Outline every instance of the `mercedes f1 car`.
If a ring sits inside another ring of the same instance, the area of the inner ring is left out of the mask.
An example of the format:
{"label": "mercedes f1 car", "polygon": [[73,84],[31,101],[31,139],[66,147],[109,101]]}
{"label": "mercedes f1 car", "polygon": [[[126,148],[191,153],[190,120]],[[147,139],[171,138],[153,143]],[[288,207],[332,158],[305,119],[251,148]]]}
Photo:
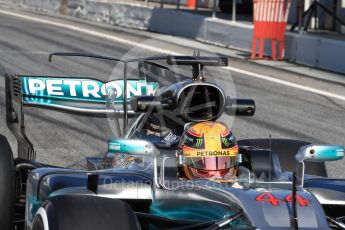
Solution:
{"label": "mercedes f1 car", "polygon": [[[55,56],[75,56],[110,60],[124,65],[123,79],[106,82],[91,78],[83,78],[19,75],[6,77],[6,113],[7,125],[17,139],[18,145],[17,159],[13,159],[12,149],[4,136],[0,136],[0,229],[54,230],[95,229],[225,229],[229,228],[258,229],[305,229],[316,228],[323,229],[336,228],[345,229],[345,180],[328,178],[325,166],[325,161],[340,160],[344,155],[344,147],[336,145],[319,145],[297,140],[277,139],[246,139],[237,141],[239,148],[238,163],[242,173],[230,181],[218,181],[205,179],[181,180],[178,176],[180,159],[175,155],[179,140],[187,124],[192,122],[215,121],[224,113],[234,116],[254,116],[256,103],[250,99],[230,98],[221,87],[206,80],[203,70],[205,66],[228,66],[228,59],[223,57],[183,56],[172,56],[122,60],[115,58],[87,54],[55,53],[50,55],[50,60]],[[107,152],[101,157],[88,157],[84,169],[61,168],[35,161],[36,151],[25,133],[24,115],[25,107],[36,107],[85,116],[111,117],[118,129],[118,137],[109,139]],[[176,73],[169,66],[192,66],[190,77]],[[127,67],[128,63],[137,63],[139,76],[128,76]],[[175,82],[161,82],[169,77],[181,79]]]}

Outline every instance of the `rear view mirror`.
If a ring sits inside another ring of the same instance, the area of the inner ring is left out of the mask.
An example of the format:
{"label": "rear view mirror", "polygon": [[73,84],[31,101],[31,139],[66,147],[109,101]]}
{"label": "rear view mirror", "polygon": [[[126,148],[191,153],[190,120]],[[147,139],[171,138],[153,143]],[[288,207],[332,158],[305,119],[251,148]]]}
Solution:
{"label": "rear view mirror", "polygon": [[138,139],[110,139],[108,142],[108,158],[110,153],[114,155],[119,154],[133,155],[140,156],[152,156],[153,158],[153,177],[154,183],[157,188],[160,188],[161,186],[158,179],[157,153],[157,151],[153,144],[147,141]]}
{"label": "rear view mirror", "polygon": [[344,158],[344,146],[330,145],[315,145],[311,144],[313,145],[309,145],[301,147],[295,157],[297,161],[303,161],[320,162],[333,161],[340,160]]}
{"label": "rear view mirror", "polygon": [[136,139],[110,139],[108,142],[108,153],[114,154],[118,154],[139,155],[151,155],[151,156],[155,154],[155,149],[154,147],[151,143],[144,140]]}
{"label": "rear view mirror", "polygon": [[316,145],[312,144],[310,145],[302,146],[298,151],[296,155],[295,156],[296,161],[297,159],[296,172],[295,171],[296,179],[296,186],[300,186],[303,187],[304,181],[304,176],[305,166],[304,161],[315,162],[322,162],[340,160],[344,158],[344,146],[330,145]]}

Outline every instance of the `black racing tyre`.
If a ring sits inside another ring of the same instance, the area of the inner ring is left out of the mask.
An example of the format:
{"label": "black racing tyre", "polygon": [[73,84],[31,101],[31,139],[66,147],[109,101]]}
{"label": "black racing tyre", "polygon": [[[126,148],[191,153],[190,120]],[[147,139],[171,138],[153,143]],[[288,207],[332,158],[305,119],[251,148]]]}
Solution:
{"label": "black racing tyre", "polygon": [[128,204],[120,200],[94,196],[78,195],[61,195],[49,199],[39,210],[34,219],[33,230],[46,230],[45,225],[49,227],[49,230],[113,230],[120,229],[118,230],[140,229],[139,222],[135,214]]}
{"label": "black racing tyre", "polygon": [[42,218],[42,216],[41,215],[37,215],[34,219],[33,226],[32,230],[44,230],[44,224]]}
{"label": "black racing tyre", "polygon": [[[277,153],[281,167],[283,171],[289,171],[293,172],[296,168],[296,164],[295,155],[300,147],[311,144],[310,142],[302,141],[298,140],[282,139],[271,139],[272,150]],[[305,173],[307,174],[319,176],[327,177],[327,173],[325,163],[321,162],[305,162]],[[242,140],[239,140],[238,143],[241,146],[251,146],[269,149],[270,141],[269,139],[246,139]]]}
{"label": "black racing tyre", "polygon": [[12,229],[13,201],[14,203],[14,180],[15,176],[14,169],[14,164],[12,151],[6,137],[0,134],[0,229],[3,230]]}

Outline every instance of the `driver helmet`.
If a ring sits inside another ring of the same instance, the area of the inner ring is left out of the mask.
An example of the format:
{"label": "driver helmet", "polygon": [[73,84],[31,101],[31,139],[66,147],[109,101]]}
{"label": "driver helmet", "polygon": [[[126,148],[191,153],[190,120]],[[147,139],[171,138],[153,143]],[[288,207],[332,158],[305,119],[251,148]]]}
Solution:
{"label": "driver helmet", "polygon": [[204,179],[208,178],[217,180],[225,177],[235,177],[238,169],[238,161],[239,149],[234,136],[230,129],[225,124],[218,122],[208,121],[206,122],[194,123],[186,125],[183,135],[179,144],[179,148],[177,152],[179,173],[180,178],[189,179]]}

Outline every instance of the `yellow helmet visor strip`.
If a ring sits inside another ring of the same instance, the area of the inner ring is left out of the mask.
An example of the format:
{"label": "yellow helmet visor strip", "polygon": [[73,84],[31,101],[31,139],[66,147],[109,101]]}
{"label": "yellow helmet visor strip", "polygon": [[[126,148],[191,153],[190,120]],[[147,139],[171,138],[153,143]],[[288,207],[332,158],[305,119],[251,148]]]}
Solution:
{"label": "yellow helmet visor strip", "polygon": [[184,157],[225,157],[223,156],[230,157],[237,157],[238,155],[239,150],[237,146],[236,147],[225,149],[216,150],[212,151],[205,150],[185,149],[183,152]]}

